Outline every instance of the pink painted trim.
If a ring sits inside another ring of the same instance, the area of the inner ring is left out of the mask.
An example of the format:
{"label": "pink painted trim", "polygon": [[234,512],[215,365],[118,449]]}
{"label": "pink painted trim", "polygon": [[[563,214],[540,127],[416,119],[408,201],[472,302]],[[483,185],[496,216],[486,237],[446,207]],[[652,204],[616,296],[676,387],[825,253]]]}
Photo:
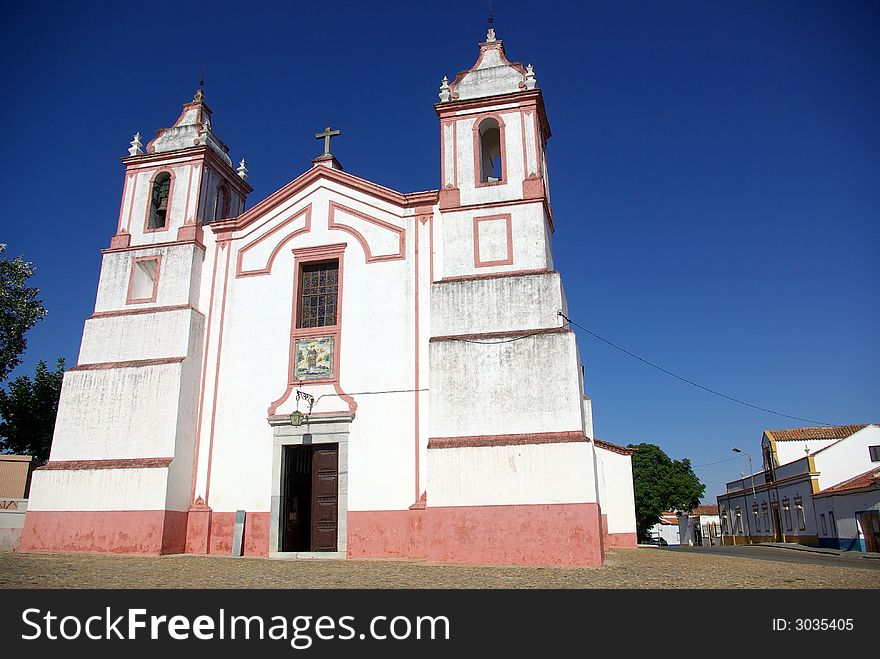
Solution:
{"label": "pink painted trim", "polygon": [[[169,230],[171,223],[171,213],[173,198],[173,194],[175,186],[176,174],[173,168],[169,167],[167,169],[159,168],[153,175],[150,180],[148,196],[146,200],[146,208],[143,231],[145,234],[161,232]],[[163,172],[168,173],[170,177],[169,191],[168,196],[168,204],[166,209],[165,222],[164,226],[153,229],[149,228],[149,221],[152,202],[152,193],[156,178]]]}
{"label": "pink painted trim", "polygon": [[[527,72],[520,62],[513,63],[508,60],[501,39],[493,42],[484,42],[480,43],[480,52],[477,60],[468,70],[460,71],[449,85],[452,99],[457,100],[458,96],[456,89],[463,79],[472,72],[480,68],[486,52],[491,51],[498,51],[502,64],[517,70],[524,78]],[[524,89],[524,84],[520,82],[520,89]],[[485,101],[485,97],[478,100]]]}
{"label": "pink painted trim", "polygon": [[[360,244],[365,253],[367,263],[405,259],[405,230],[383,221],[374,218],[355,210],[330,200],[329,207],[328,229],[337,229],[353,235]],[[398,253],[374,256],[365,237],[354,228],[336,221],[336,211],[343,212],[390,231],[398,237]]]}
{"label": "pink painted trim", "polygon": [[139,177],[136,172],[134,175],[134,183],[133,183],[131,196],[129,204],[128,213],[126,223],[126,232],[130,234],[131,232],[131,223],[133,208],[135,203],[138,180]]}
{"label": "pink painted trim", "polygon": [[[513,264],[512,223],[512,217],[510,213],[478,217],[473,217],[473,234],[474,268],[496,266]],[[499,259],[490,261],[483,261],[480,257],[479,234],[479,224],[483,222],[497,221],[500,220],[506,220],[506,235],[507,257],[503,259]]]}
{"label": "pink painted trim", "polygon": [[[161,265],[162,255],[154,255],[152,256],[136,257],[132,259],[126,300],[126,304],[131,304],[152,303],[156,302],[157,296]],[[132,297],[132,290],[135,272],[138,263],[151,260],[156,261],[156,269],[151,296],[147,298],[136,298]]]}
{"label": "pink painted trim", "polygon": [[486,447],[560,443],[587,442],[591,441],[581,431],[555,432],[523,434],[491,435],[429,438],[428,449],[442,449],[472,447]]}
{"label": "pink painted trim", "polygon": [[434,247],[434,229],[433,214],[429,220],[430,241],[429,239],[430,259],[429,261],[430,265],[430,283],[433,283],[435,281],[434,270],[434,262],[435,258]]}
{"label": "pink painted trim", "polygon": [[116,234],[118,235],[122,232],[123,226],[123,217],[126,198],[128,190],[129,184],[135,175],[127,172],[124,178],[122,196],[120,202],[120,204]]}
{"label": "pink painted trim", "polygon": [[515,270],[500,272],[470,275],[452,276],[441,279],[438,283],[448,283],[474,281],[499,278],[529,276],[551,274],[557,272],[546,269],[528,269],[524,270]]}
{"label": "pink painted trim", "polygon": [[535,110],[545,134],[549,138],[551,134],[541,91],[536,89],[531,91],[513,92],[494,96],[489,99],[485,97],[436,103],[433,107],[439,119],[444,120],[450,119],[455,120],[474,115],[463,115],[457,114],[463,111],[481,109],[486,107],[488,99],[494,105],[516,104],[516,108],[508,109],[514,112],[518,110],[527,108]]}
{"label": "pink painted trim", "polygon": [[596,447],[600,448],[622,455],[632,455],[636,453],[636,449],[632,449],[594,438],[593,441]]}
{"label": "pink painted trim", "polygon": [[415,300],[414,321],[414,444],[415,466],[415,492],[414,501],[418,501],[420,493],[420,400],[419,359],[420,355],[419,298],[419,224],[417,220],[414,224],[414,296]]}
{"label": "pink painted trim", "polygon": [[198,412],[193,464],[192,486],[191,501],[195,502],[200,451],[200,444],[205,398],[205,388],[212,326],[217,270],[220,252],[219,242],[214,249],[214,259],[209,300],[205,340],[205,350],[202,370]]}
{"label": "pink painted trim", "polygon": [[121,229],[122,233],[117,234],[111,237],[110,245],[110,249],[128,248],[131,243],[131,234],[125,232],[125,229]]}
{"label": "pink painted trim", "polygon": [[[190,223],[189,211],[191,191],[192,191],[192,180],[195,167],[192,166],[188,168],[188,179],[186,191],[186,197],[184,209],[183,220],[184,224]],[[193,218],[191,223],[195,223],[195,218]]]}
{"label": "pink painted trim", "polygon": [[402,208],[413,208],[420,205],[432,205],[437,203],[439,196],[439,190],[433,190],[403,194],[357,177],[343,171],[325,167],[313,167],[261,202],[238,217],[223,222],[213,223],[209,225],[216,231],[239,230],[243,229],[318,180],[325,179]]}
{"label": "pink painted trim", "polygon": [[205,246],[194,239],[193,240],[175,241],[156,243],[135,245],[127,247],[102,249],[101,254],[116,253],[161,248],[175,246],[180,246],[186,244],[192,244],[205,250]]}
{"label": "pink painted trim", "polygon": [[227,256],[223,276],[224,282],[218,331],[217,353],[214,374],[214,383],[208,453],[207,473],[204,500],[206,505],[210,505],[209,500],[212,471],[213,450],[215,431],[217,402],[219,398],[219,388],[224,323],[228,285],[230,277],[230,259],[232,250],[231,246],[227,245]]}
{"label": "pink painted trim", "polygon": [[[288,363],[288,376],[285,391],[267,407],[267,416],[273,416],[277,409],[286,402],[296,387],[318,384],[333,384],[337,394],[347,403],[352,414],[358,405],[339,387],[341,342],[341,331],[343,307],[344,253],[348,243],[338,243],[314,247],[294,248],[294,278],[291,308],[291,324]],[[338,265],[337,310],[336,325],[313,328],[304,328],[298,327],[300,313],[298,292],[301,284],[302,269],[305,264],[336,260]],[[296,380],[295,369],[295,340],[311,336],[332,336],[334,340],[334,360],[333,377],[319,380]]]}
{"label": "pink painted trim", "polygon": [[[540,199],[512,199],[508,201],[490,201],[480,204],[450,205],[442,207],[446,213],[457,213],[463,211],[469,211],[512,206],[519,206],[523,204],[535,204],[542,203],[549,216],[549,206],[546,198]],[[443,192],[458,192],[451,190],[446,190]]]}
{"label": "pink painted trim", "polygon": [[[474,164],[474,184],[476,188],[506,185],[508,181],[508,166],[509,162],[507,158],[506,147],[505,125],[501,113],[495,112],[488,112],[468,116],[468,119],[474,118],[472,130],[473,134]],[[480,125],[487,119],[493,119],[498,123],[500,144],[501,170],[501,180],[490,182],[481,180],[481,168],[482,164],[481,155],[481,143],[479,131]],[[504,114],[513,114],[509,112]]]}
{"label": "pink painted trim", "polygon": [[441,148],[440,153],[441,183],[441,189],[444,189],[454,187],[454,184],[446,179],[446,172],[445,168],[446,156],[446,128],[452,127],[454,128],[452,122],[446,122],[440,121],[440,144]]}
{"label": "pink painted trim", "polygon": [[84,364],[78,365],[67,370],[71,371],[104,370],[122,368],[136,368],[152,366],[156,366],[181,363],[186,357],[169,357],[167,358],[161,358],[141,360],[134,360],[114,362],[108,362]]}
{"label": "pink painted trim", "polygon": [[[295,237],[308,233],[311,229],[311,215],[312,205],[308,204],[305,208],[295,213],[289,218],[264,234],[256,238],[238,251],[236,266],[236,278],[270,274],[275,259],[284,245]],[[296,221],[305,215],[305,225],[288,234],[280,240],[269,256],[266,266],[262,268],[248,270],[244,270],[242,266],[243,258],[245,253],[286,226]]]}
{"label": "pink painted trim", "polygon": [[35,469],[42,470],[63,470],[67,471],[76,470],[134,469],[153,468],[164,468],[169,466],[174,458],[168,457],[142,458],[120,459],[89,460],[52,461]]}
{"label": "pink painted trim", "polygon": [[556,327],[552,328],[546,328],[514,330],[503,332],[478,333],[472,334],[435,336],[429,339],[430,342],[456,341],[467,340],[477,340],[498,339],[536,335],[559,334],[569,333],[573,331],[566,327]]}
{"label": "pink painted trim", "polygon": [[161,153],[122,158],[122,162],[126,165],[127,171],[138,172],[144,172],[167,167],[191,164],[195,167],[205,166],[209,165],[217,169],[226,181],[230,183],[239,195],[245,196],[254,190],[251,186],[238,177],[234,169],[219,156],[211,146],[194,146]]}
{"label": "pink painted trim", "polygon": [[116,311],[95,312],[86,319],[88,320],[114,317],[123,316],[176,311],[183,310],[190,310],[200,315],[204,315],[195,306],[186,304],[188,305],[174,305],[153,307],[128,309]]}

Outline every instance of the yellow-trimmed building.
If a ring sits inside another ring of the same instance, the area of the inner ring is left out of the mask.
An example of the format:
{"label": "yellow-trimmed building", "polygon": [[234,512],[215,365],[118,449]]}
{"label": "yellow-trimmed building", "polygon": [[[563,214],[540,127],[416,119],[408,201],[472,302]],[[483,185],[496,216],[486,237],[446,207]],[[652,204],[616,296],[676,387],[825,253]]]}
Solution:
{"label": "yellow-trimmed building", "polygon": [[[880,489],[871,490],[866,498],[864,490],[860,490],[857,504],[846,500],[843,491],[830,501],[824,494],[830,489],[880,466],[880,426],[872,424],[765,430],[761,440],[762,469],[726,484],[726,493],[717,498],[725,545],[752,544],[762,542],[790,542],[816,546],[859,549],[866,548],[865,536],[872,534],[872,524],[862,529],[864,520],[873,520],[880,509]],[[816,510],[819,495],[825,526]],[[837,504],[837,515],[833,515],[829,507]]]}

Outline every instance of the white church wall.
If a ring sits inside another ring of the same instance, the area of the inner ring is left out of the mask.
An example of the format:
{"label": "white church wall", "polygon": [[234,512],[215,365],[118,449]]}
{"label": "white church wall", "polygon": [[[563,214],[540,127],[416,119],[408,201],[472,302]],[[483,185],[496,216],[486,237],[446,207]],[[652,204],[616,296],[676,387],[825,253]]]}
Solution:
{"label": "white church wall", "polygon": [[504,446],[431,449],[428,471],[429,499],[429,507],[535,504],[591,503],[597,502],[592,465],[591,445],[587,442],[571,442],[556,444],[533,444]]}
{"label": "white church wall", "polygon": [[167,468],[136,468],[132,469],[90,469],[68,470],[38,469],[33,472],[30,500],[27,507],[32,511],[96,511],[117,510],[121,511],[144,510],[164,510],[167,473]]}
{"label": "white church wall", "polygon": [[188,353],[193,332],[200,335],[204,329],[205,317],[191,309],[183,308],[162,312],[114,316],[94,317],[86,320],[78,364],[87,364],[157,359],[180,356],[185,357]]}
{"label": "white church wall", "polygon": [[[432,311],[431,333],[435,336],[442,336],[552,328],[561,326],[563,320],[555,313],[563,308],[563,295],[558,273],[447,282],[433,286],[431,299]],[[535,300],[541,300],[541,304],[535,304]]]}
{"label": "white church wall", "polygon": [[[345,243],[342,268],[341,335],[339,370],[341,390],[352,393],[415,389],[415,303],[413,257],[415,218],[394,216],[357,191],[345,190],[345,207],[406,230],[404,259],[369,262],[359,239],[345,230],[329,227],[331,190],[315,185],[305,194],[233,247],[232,262],[236,261],[236,252],[256,238],[274,231],[271,237],[247,252],[251,269],[277,250],[269,275],[236,278],[230,274],[223,324],[223,351],[214,430],[210,505],[216,510],[268,511],[271,487],[272,431],[267,422],[267,406],[281,397],[287,386],[294,274],[293,248]],[[403,394],[357,394],[357,422],[352,424],[350,452],[351,473],[349,509],[405,509],[414,502],[415,428],[415,392]],[[421,243],[420,284],[422,291],[422,360],[427,363],[429,236],[426,229]],[[330,386],[301,383],[294,388],[320,397],[313,411],[319,413],[348,411],[348,405]],[[392,247],[371,234],[360,217],[336,208],[334,222],[354,228],[367,242],[373,257]],[[286,241],[289,234],[306,225],[298,220],[274,230],[298,214],[306,204],[311,204],[311,230]],[[203,413],[201,444],[210,443],[210,419],[208,412]],[[289,414],[296,406],[294,395],[278,407],[275,414]],[[206,396],[210,401],[213,384],[208,382]],[[221,312],[215,303],[215,323]],[[400,474],[401,478],[387,478],[388,473]],[[222,287],[222,275],[218,274],[218,288]],[[423,416],[427,398],[422,396]],[[428,376],[426,363],[421,377]],[[339,201],[338,190],[331,197]]]}
{"label": "white church wall", "polygon": [[[146,247],[142,249],[107,252],[104,254],[95,308],[95,312],[117,311],[127,309],[186,304],[197,304],[198,300],[195,296],[198,290],[194,283],[201,277],[201,265],[204,255],[202,248],[192,244],[186,244],[162,247]],[[157,274],[158,282],[155,301],[144,303],[128,303],[129,286],[134,258],[161,256]]]}
{"label": "white church wall", "polygon": [[[473,209],[443,213],[443,277],[488,274],[514,270],[550,269],[553,261],[547,262],[548,253],[545,244],[545,220],[543,206],[537,202],[533,204],[524,204],[502,209]],[[510,232],[483,234],[475,239],[474,223],[483,224],[482,218],[498,218],[505,215],[510,215]],[[497,262],[490,260],[475,264],[475,257],[486,259],[497,253],[509,254],[508,262],[495,265],[484,265]],[[503,245],[490,245],[490,251],[486,251],[485,245],[478,244],[487,237],[491,240],[504,241]]]}
{"label": "white church wall", "polygon": [[575,335],[570,332],[537,335],[506,343],[475,344],[456,340],[432,341],[430,350],[431,386],[431,436],[444,437],[534,433],[583,430],[579,377],[575,367],[561,371],[552,365],[559,363],[577,364]]}
{"label": "white church wall", "polygon": [[73,460],[97,460],[150,457],[169,457],[173,454],[176,431],[181,364],[176,362],[128,368],[73,370],[64,373],[63,388],[58,410],[50,459],[54,461]]}
{"label": "white church wall", "polygon": [[187,511],[192,501],[192,486],[194,453],[200,390],[204,336],[203,317],[198,315],[189,336],[188,358],[182,363],[177,415],[176,433],[171,463],[168,469],[168,479],[165,505],[168,510]]}

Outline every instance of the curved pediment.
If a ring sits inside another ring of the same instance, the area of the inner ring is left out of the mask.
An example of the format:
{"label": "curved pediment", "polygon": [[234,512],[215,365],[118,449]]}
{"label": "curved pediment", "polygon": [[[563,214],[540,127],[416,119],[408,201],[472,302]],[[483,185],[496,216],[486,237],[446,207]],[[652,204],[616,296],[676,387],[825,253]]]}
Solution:
{"label": "curved pediment", "polygon": [[512,63],[508,60],[503,46],[503,42],[494,38],[494,31],[490,31],[486,42],[480,43],[480,54],[474,65],[469,69],[459,73],[454,81],[448,85],[448,94],[441,87],[441,101],[459,101],[508,94],[528,90],[535,88],[535,80],[532,72],[520,63]]}

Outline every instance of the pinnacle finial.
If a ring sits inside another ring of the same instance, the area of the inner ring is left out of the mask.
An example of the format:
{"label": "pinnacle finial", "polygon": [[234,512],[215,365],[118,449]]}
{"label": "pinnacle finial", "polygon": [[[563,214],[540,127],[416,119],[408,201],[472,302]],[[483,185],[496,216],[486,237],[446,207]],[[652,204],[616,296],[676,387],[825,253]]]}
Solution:
{"label": "pinnacle finial", "polygon": [[494,28],[489,28],[487,32],[486,42],[489,43],[494,43],[496,40],[495,32]]}
{"label": "pinnacle finial", "polygon": [[236,171],[238,176],[245,182],[248,180],[248,170],[246,166],[245,158],[242,158],[240,162],[239,166]]}
{"label": "pinnacle finial", "polygon": [[526,68],[525,80],[524,81],[525,85],[525,89],[530,90],[535,89],[536,85],[536,77],[531,63],[530,62]]}
{"label": "pinnacle finial", "polygon": [[450,100],[451,95],[447,77],[445,75],[441,82],[439,97],[441,102],[446,102]]}
{"label": "pinnacle finial", "polygon": [[140,140],[141,134],[138,132],[134,134],[133,139],[130,143],[130,148],[128,151],[130,156],[134,156],[143,155],[142,144]]}
{"label": "pinnacle finial", "polygon": [[205,103],[205,96],[202,88],[200,87],[195,93],[193,98],[193,102],[198,103]]}

